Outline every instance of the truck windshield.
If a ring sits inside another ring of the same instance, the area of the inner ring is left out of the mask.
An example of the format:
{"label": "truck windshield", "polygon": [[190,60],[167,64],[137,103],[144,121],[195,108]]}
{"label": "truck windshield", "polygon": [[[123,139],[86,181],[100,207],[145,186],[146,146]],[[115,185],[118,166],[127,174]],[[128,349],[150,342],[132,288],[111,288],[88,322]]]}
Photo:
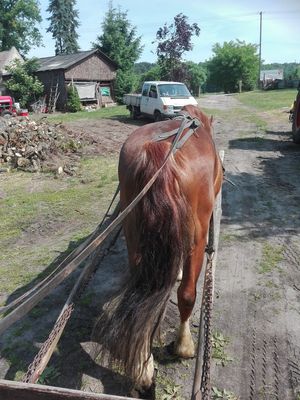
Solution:
{"label": "truck windshield", "polygon": [[159,86],[158,84],[159,93],[161,97],[190,97],[191,95],[187,88],[184,84],[160,84]]}

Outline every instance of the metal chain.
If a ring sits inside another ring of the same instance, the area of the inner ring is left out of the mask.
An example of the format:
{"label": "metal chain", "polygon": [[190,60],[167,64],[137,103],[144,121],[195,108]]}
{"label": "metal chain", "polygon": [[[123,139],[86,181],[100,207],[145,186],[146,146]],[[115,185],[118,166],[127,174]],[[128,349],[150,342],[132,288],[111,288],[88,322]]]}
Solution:
{"label": "metal chain", "polygon": [[43,344],[33,361],[29,366],[27,372],[23,378],[23,382],[28,383],[32,383],[37,380],[38,368],[43,358],[46,354],[48,350],[56,339],[57,335],[61,334],[61,331],[66,324],[70,317],[74,309],[73,304],[70,304],[65,310],[60,317],[56,322],[52,330],[47,339]]}
{"label": "metal chain", "polygon": [[211,389],[210,378],[211,358],[212,354],[212,329],[211,325],[213,304],[213,274],[212,267],[213,253],[208,256],[208,261],[205,278],[204,285],[204,302],[202,306],[203,308],[203,319],[204,323],[203,328],[204,349],[203,358],[202,374],[201,383],[201,392],[203,400],[210,400],[210,393]]}

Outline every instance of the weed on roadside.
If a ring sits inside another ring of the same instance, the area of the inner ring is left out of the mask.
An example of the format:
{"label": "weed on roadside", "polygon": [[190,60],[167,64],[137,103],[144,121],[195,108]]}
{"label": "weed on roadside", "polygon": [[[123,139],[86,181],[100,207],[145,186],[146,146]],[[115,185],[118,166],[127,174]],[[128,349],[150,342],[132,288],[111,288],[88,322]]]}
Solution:
{"label": "weed on roadside", "polygon": [[278,265],[283,258],[283,250],[282,246],[277,246],[269,243],[265,243],[263,246],[262,250],[262,254],[259,266],[258,267],[258,273],[261,274],[265,274],[271,272],[276,268],[278,268]]}
{"label": "weed on roadside", "polygon": [[224,366],[228,364],[229,362],[233,361],[233,358],[228,356],[225,350],[226,347],[229,343],[229,339],[222,334],[217,332],[214,332],[212,336],[212,357],[215,361],[217,365],[221,365]]}
{"label": "weed on roadside", "polygon": [[239,398],[232,392],[225,389],[221,390],[215,387],[213,387],[212,390],[212,400],[219,400],[217,399],[226,400],[239,400]]}
{"label": "weed on roadside", "polygon": [[60,372],[59,371],[56,367],[52,366],[48,366],[50,367],[46,367],[42,374],[40,376],[37,383],[43,385],[48,384],[52,382],[60,376]]}
{"label": "weed on roadside", "polygon": [[156,395],[157,400],[181,400],[183,399],[180,393],[181,385],[176,385],[169,377],[162,373],[158,372],[156,379],[156,380],[158,387]]}

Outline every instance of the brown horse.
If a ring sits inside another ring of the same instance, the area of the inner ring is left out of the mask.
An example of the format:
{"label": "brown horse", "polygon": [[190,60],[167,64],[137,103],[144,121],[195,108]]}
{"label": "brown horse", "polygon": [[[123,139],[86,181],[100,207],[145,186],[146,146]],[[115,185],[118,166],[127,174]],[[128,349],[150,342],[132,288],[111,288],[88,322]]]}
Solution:
{"label": "brown horse", "polygon": [[[178,356],[186,358],[194,356],[194,346],[189,327],[189,319],[196,299],[196,286],[203,262],[210,220],[212,215],[215,199],[221,187],[223,175],[221,163],[212,138],[212,121],[196,106],[187,106],[183,109],[191,118],[195,118],[201,123],[181,148],[171,155],[152,187],[125,220],[123,226],[127,244],[130,267],[130,277],[118,295],[107,307],[106,314],[101,317],[96,325],[94,332],[113,359],[121,362],[125,369],[125,373],[131,377],[138,388],[148,389],[153,381],[154,366],[151,346],[159,325],[163,318],[169,297],[181,269],[183,273],[181,283],[178,289],[178,304],[181,321],[175,346],[175,351]],[[123,145],[120,155],[119,166],[120,194],[121,208],[124,209],[132,201],[163,163],[170,150],[174,136],[159,141],[155,140],[159,134],[180,128],[181,120],[175,119],[146,125],[134,131]]]}

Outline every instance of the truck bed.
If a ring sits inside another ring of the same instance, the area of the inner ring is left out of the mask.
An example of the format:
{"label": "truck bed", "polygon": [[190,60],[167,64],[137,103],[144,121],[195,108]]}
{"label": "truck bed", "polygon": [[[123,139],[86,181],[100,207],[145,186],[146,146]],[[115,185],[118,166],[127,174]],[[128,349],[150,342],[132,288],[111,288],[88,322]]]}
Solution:
{"label": "truck bed", "polygon": [[141,94],[125,94],[123,97],[124,104],[128,106],[134,106],[139,107],[141,102]]}

